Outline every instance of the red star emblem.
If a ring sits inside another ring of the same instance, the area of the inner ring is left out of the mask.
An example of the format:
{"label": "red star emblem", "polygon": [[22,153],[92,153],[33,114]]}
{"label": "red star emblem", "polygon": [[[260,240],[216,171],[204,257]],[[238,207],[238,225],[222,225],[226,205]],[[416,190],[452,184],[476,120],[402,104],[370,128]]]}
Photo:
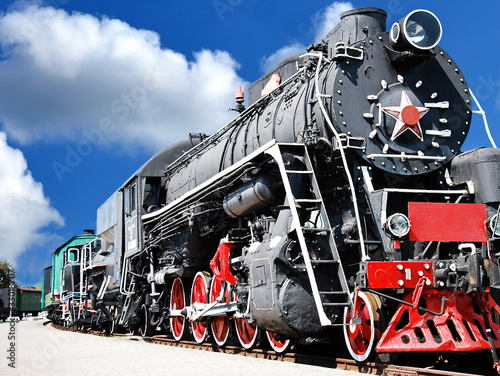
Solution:
{"label": "red star emblem", "polygon": [[415,134],[423,142],[423,135],[419,120],[427,113],[429,109],[424,107],[414,107],[405,91],[402,91],[400,106],[387,107],[383,107],[382,111],[386,113],[397,120],[390,140],[395,140],[400,135],[407,130],[409,130]]}

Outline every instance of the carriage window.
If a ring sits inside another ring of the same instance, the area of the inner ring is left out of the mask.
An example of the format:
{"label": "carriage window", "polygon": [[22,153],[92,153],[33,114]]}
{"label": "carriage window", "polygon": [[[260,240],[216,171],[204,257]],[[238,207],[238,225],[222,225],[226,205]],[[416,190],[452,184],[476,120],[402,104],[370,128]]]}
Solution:
{"label": "carriage window", "polygon": [[143,202],[142,204],[144,209],[149,213],[154,208],[158,208],[159,204],[159,199],[161,179],[158,177],[148,177],[145,181],[143,193]]}
{"label": "carriage window", "polygon": [[136,207],[136,186],[137,185],[133,184],[130,189],[130,208],[131,212],[135,211]]}
{"label": "carriage window", "polygon": [[67,257],[65,257],[67,262],[77,262],[78,260],[78,258],[79,250],[75,248],[69,248],[67,252]]}
{"label": "carriage window", "polygon": [[125,213],[129,215],[136,210],[136,183],[133,183],[133,184],[125,188]]}

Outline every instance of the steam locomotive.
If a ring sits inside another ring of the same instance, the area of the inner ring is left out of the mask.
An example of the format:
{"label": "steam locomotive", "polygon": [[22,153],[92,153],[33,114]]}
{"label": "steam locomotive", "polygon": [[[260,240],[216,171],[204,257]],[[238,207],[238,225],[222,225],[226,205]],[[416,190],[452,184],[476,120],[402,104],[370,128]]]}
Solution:
{"label": "steam locomotive", "polygon": [[199,133],[161,151],[136,172],[97,212],[97,239],[82,248],[78,271],[80,284],[67,294],[66,321],[81,327],[93,325],[112,332],[117,326],[149,336],[158,328],[167,329],[178,342],[190,333],[198,343],[212,339],[219,347],[236,340],[248,350],[266,336],[274,351],[284,352],[298,339],[332,339],[342,331],[349,354],[360,363],[377,354],[382,359],[395,352],[491,350],[497,364],[496,348],[500,347],[500,278],[498,260],[500,253],[500,152],[495,148],[460,151],[469,130],[472,113],[471,92],[459,67],[438,44],[443,30],[435,14],[425,10],[413,11],[386,31],[386,13],[381,9],[365,8],[343,12],[339,25],[304,53],[287,59],[250,86],[248,104],[245,108],[242,88],[236,90],[238,117],[209,137]]}

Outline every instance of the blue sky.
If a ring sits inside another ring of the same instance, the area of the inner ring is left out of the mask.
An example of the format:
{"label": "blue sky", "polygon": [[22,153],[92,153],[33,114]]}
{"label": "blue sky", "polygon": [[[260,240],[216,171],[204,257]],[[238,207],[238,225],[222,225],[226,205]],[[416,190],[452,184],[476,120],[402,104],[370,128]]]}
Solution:
{"label": "blue sky", "polygon": [[[500,12],[500,3],[496,1],[480,1],[469,6],[453,1],[400,1],[396,0],[336,2],[323,0],[297,1],[260,0],[144,1],[51,0],[47,1],[0,2],[0,255],[16,265],[18,283],[38,284],[42,269],[49,265],[52,251],[69,238],[96,224],[96,210],[129,176],[158,150],[187,136],[189,132],[213,133],[235,115],[226,111],[234,102],[234,89],[239,85],[246,87],[261,76],[267,67],[319,40],[336,22],[340,11],[351,8],[376,7],[388,11],[388,27],[414,9],[428,9],[437,15],[443,25],[443,35],[440,45],[455,59],[487,114],[493,138],[500,144],[500,46],[497,16]],[[462,150],[490,145],[480,116],[474,115],[470,135]]]}

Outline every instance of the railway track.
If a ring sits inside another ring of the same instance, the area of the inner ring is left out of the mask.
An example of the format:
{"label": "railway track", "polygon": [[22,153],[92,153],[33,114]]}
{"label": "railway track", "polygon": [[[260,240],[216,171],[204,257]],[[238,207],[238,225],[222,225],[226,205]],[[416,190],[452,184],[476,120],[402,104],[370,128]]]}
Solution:
{"label": "railway track", "polygon": [[[498,374],[490,368],[491,361],[486,353],[466,354],[413,354],[409,353],[403,354],[397,359],[397,364],[388,364],[369,362],[361,364],[351,359],[338,358],[322,354],[318,355],[313,346],[298,349],[306,351],[289,352],[284,354],[279,354],[274,351],[260,348],[250,350],[246,350],[238,346],[227,346],[221,347],[209,342],[200,344],[194,341],[182,341],[178,342],[166,335],[155,335],[143,339],[148,342],[169,346],[236,355],[256,358],[295,363],[359,372],[369,375],[392,376],[491,376]],[[66,327],[52,323],[53,327],[62,330],[76,332],[82,332],[72,327]],[[109,336],[108,334],[94,330],[87,330],[83,333],[101,336]],[[115,333],[111,336],[137,338],[129,334]],[[424,366],[417,366],[412,364],[421,364]],[[465,372],[457,372],[458,369]],[[48,321],[45,325],[52,322]]]}

